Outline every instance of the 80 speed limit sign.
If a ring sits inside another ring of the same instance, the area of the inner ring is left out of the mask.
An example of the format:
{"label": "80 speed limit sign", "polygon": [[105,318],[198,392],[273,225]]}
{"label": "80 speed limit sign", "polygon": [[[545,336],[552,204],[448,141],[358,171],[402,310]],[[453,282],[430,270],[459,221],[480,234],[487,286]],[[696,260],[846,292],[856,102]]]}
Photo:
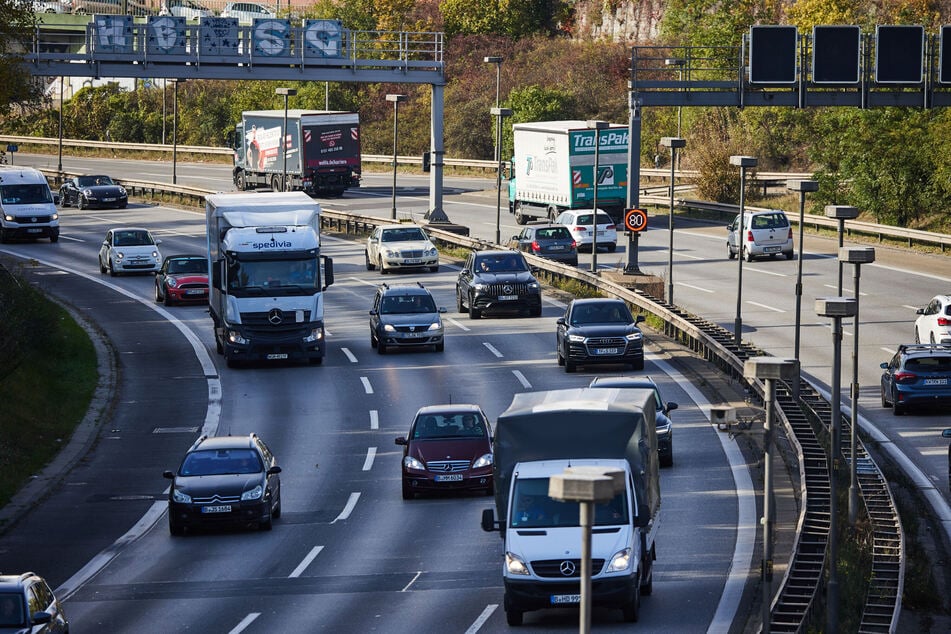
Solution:
{"label": "80 speed limit sign", "polygon": [[648,221],[646,209],[631,208],[625,210],[624,222],[626,230],[634,233],[638,233],[646,230]]}

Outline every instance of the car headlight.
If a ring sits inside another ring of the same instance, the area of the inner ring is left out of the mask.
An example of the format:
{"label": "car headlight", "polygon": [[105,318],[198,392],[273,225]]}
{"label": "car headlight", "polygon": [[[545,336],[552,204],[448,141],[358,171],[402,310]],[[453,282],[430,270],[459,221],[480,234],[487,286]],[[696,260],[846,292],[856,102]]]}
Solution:
{"label": "car headlight", "polygon": [[530,571],[524,561],[516,555],[510,552],[505,552],[505,566],[508,573],[514,575],[522,575],[526,576],[530,575]]}
{"label": "car headlight", "polygon": [[427,330],[430,331],[438,331],[442,330],[442,324],[438,322],[433,322],[435,323],[430,324]]}
{"label": "car headlight", "polygon": [[472,465],[472,468],[478,468],[487,467],[492,465],[494,460],[492,452],[479,457]]}
{"label": "car headlight", "polygon": [[586,339],[583,335],[573,334],[569,334],[567,339],[571,342],[576,343],[584,343]]}
{"label": "car headlight", "polygon": [[605,572],[621,572],[630,569],[631,563],[631,548],[625,548],[614,555],[611,560]]}
{"label": "car headlight", "polygon": [[424,253],[426,257],[427,256],[435,256],[439,253],[435,247],[431,247],[431,248],[426,249]]}
{"label": "car headlight", "polygon": [[315,328],[308,335],[303,338],[304,341],[309,343],[310,342],[319,341],[323,339],[323,330],[319,328]]}
{"label": "car headlight", "polygon": [[124,257],[124,253],[120,251],[114,251],[114,256],[116,260],[122,260]]}
{"label": "car headlight", "polygon": [[157,260],[159,259],[159,255],[157,250],[153,250],[151,254],[152,258]]}
{"label": "car headlight", "polygon": [[386,332],[396,332],[396,330],[394,326],[390,324],[385,324],[382,329]]}
{"label": "car headlight", "polygon": [[487,284],[481,283],[476,283],[472,285],[473,289],[479,292],[486,290],[487,286]]}
{"label": "car headlight", "polygon": [[656,428],[656,433],[657,437],[670,435],[671,431],[671,424],[665,425],[658,425]]}
{"label": "car headlight", "polygon": [[638,341],[642,339],[642,333],[638,332],[634,333],[627,334],[625,338],[629,341]]}
{"label": "car headlight", "polygon": [[184,493],[177,489],[173,488],[172,493],[172,501],[176,503],[192,503],[192,498],[188,495]]}
{"label": "car headlight", "polygon": [[263,486],[260,484],[249,490],[242,493],[241,498],[242,501],[257,500],[263,496],[264,490]]}
{"label": "car headlight", "polygon": [[128,194],[124,188],[125,187],[120,186],[119,185],[118,190],[120,196],[124,196]]}
{"label": "car headlight", "polygon": [[243,337],[238,331],[234,330],[228,330],[227,337],[228,341],[234,344],[244,345],[249,343],[249,340]]}
{"label": "car headlight", "polygon": [[399,251],[392,249],[388,248],[384,248],[383,252],[386,257],[398,257],[399,255]]}
{"label": "car headlight", "polygon": [[53,213],[51,217],[52,220],[58,220],[58,213]]}
{"label": "car headlight", "polygon": [[528,288],[533,290],[537,290],[541,287],[537,281],[533,281],[528,284]]}
{"label": "car headlight", "polygon": [[166,277],[166,285],[171,288],[175,288],[177,285],[177,279],[173,277]]}
{"label": "car headlight", "polygon": [[90,189],[83,189],[82,192],[84,196],[91,197],[92,195],[92,190]]}
{"label": "car headlight", "polygon": [[425,471],[425,466],[417,459],[411,456],[406,456],[403,460],[403,464],[406,469],[411,470],[421,471]]}

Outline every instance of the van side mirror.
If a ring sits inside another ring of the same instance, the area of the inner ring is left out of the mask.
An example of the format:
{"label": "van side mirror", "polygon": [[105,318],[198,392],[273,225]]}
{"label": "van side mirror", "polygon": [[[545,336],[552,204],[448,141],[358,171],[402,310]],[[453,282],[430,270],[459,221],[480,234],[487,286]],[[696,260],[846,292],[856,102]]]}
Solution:
{"label": "van side mirror", "polygon": [[495,520],[493,509],[484,509],[482,514],[481,525],[482,530],[486,532],[494,532],[499,530],[497,522]]}
{"label": "van side mirror", "polygon": [[325,289],[334,283],[333,259],[325,256],[321,256],[324,260],[324,284],[322,290],[327,290]]}

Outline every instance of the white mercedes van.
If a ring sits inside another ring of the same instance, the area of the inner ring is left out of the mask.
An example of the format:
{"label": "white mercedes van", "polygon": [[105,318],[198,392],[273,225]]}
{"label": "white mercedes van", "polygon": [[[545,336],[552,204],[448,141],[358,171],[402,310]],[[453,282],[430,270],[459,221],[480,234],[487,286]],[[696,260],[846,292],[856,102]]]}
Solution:
{"label": "white mercedes van", "polygon": [[27,239],[48,238],[52,242],[57,242],[59,237],[59,228],[58,215],[55,200],[46,178],[39,170],[27,167],[9,166],[0,166],[0,242],[7,242],[12,239]]}

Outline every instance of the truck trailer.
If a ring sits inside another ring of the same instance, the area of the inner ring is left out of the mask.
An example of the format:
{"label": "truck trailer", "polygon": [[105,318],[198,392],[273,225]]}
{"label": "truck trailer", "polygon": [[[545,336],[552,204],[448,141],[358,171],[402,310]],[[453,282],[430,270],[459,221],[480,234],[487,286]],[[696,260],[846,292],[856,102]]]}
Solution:
{"label": "truck trailer", "polygon": [[209,270],[209,311],[212,317],[217,352],[223,355],[229,367],[245,361],[300,360],[320,364],[326,353],[324,330],[324,290],[334,282],[332,259],[320,254],[319,218],[321,205],[302,192],[220,193],[206,196],[206,223]]}
{"label": "truck trailer", "polygon": [[655,538],[659,522],[660,496],[654,398],[652,390],[627,388],[581,388],[516,394],[509,408],[498,417],[493,440],[495,509],[485,509],[482,518],[482,530],[500,532],[503,540],[504,608],[509,625],[521,625],[524,612],[555,607],[570,607],[580,605],[581,533],[579,504],[557,501],[548,496],[550,478],[570,467],[594,467],[619,470],[624,473],[625,489],[608,503],[595,505],[591,549],[592,590],[591,605],[621,609],[626,621],[637,621],[641,596],[652,593],[653,563],[656,557]]}
{"label": "truck trailer", "polygon": [[513,214],[517,223],[523,225],[534,219],[543,218],[553,222],[565,210],[593,208],[595,181],[597,181],[597,205],[618,224],[622,223],[627,194],[628,170],[628,130],[626,126],[612,125],[600,131],[597,157],[598,173],[595,179],[595,130],[589,128],[584,120],[520,123],[513,126],[514,154],[509,167],[509,212]]}
{"label": "truck trailer", "polygon": [[361,156],[359,114],[354,112],[334,111],[309,111],[296,109],[286,111],[285,157],[282,151],[281,137],[285,122],[285,110],[245,111],[235,129],[233,181],[239,191],[263,187],[278,191],[303,191],[312,196],[341,196],[346,189],[359,186],[361,175]]}

